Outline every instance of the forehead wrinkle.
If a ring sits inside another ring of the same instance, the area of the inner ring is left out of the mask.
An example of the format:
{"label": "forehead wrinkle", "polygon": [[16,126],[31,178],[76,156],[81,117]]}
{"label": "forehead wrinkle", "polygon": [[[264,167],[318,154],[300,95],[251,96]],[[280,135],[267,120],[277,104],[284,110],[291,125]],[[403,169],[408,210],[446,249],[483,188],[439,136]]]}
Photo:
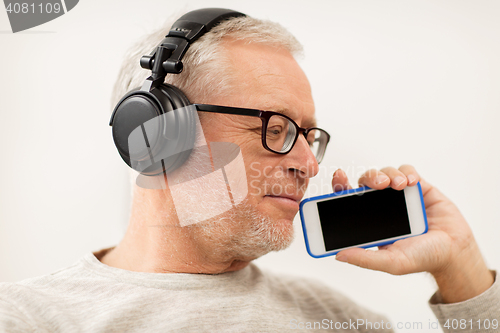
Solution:
{"label": "forehead wrinkle", "polygon": [[[268,81],[267,78],[277,78],[281,80],[283,80],[283,84],[289,84],[291,80],[292,82],[297,81],[301,78],[295,75],[290,75],[286,76],[281,74],[269,73],[264,73],[262,74],[258,74],[254,77],[259,83],[260,86],[264,86],[269,85],[273,86],[273,81]],[[307,82],[308,89],[303,93],[305,94],[310,93],[311,91],[309,83]],[[262,79],[260,78],[266,78],[265,80],[261,81],[258,79]]]}

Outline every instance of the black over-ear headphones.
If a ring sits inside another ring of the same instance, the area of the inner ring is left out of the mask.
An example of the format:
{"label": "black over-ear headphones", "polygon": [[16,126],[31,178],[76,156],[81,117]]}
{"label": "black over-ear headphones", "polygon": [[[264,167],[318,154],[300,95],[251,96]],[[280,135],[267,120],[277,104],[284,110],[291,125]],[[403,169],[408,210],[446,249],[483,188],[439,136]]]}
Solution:
{"label": "black over-ear headphones", "polygon": [[[196,134],[196,127],[195,114],[188,112],[175,112],[191,104],[185,95],[177,88],[163,82],[167,74],[180,74],[183,69],[182,59],[190,45],[222,21],[232,17],[245,16],[245,14],[227,9],[213,8],[192,11],[184,15],[174,23],[168,34],[158,46],[149,55],[143,56],[140,60],[140,66],[153,72],[146,80],[141,88],[136,88],[126,94],[118,103],[114,109],[109,124],[112,128],[112,133],[115,144],[122,159],[132,168],[147,176],[158,175],[162,173],[168,173],[180,167],[188,158],[193,148]],[[145,144],[134,147],[129,147],[129,136],[140,126]],[[146,136],[145,124],[154,118],[160,119],[148,127]]]}

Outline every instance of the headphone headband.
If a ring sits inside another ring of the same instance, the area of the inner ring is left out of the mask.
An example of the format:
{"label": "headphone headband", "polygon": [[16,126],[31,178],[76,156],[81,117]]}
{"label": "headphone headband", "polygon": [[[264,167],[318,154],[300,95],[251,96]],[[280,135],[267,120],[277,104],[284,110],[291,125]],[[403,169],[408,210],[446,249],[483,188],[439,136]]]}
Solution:
{"label": "headphone headband", "polygon": [[208,8],[204,9],[200,9],[189,12],[180,17],[173,25],[167,37],[170,36],[182,37],[186,39],[191,43],[195,41],[204,34],[212,29],[217,24],[226,19],[233,17],[246,16],[243,13],[227,9],[217,8]]}
{"label": "headphone headband", "polygon": [[[172,26],[169,33],[161,43],[148,55],[143,56],[140,61],[141,67],[152,70],[153,74],[158,73],[159,76],[170,73],[175,74],[180,74],[183,69],[182,59],[189,46],[223,20],[233,17],[247,16],[243,13],[227,9],[217,8],[207,8],[189,12],[178,19]],[[161,66],[155,66],[156,58],[160,58]],[[164,56],[163,53],[170,53]]]}

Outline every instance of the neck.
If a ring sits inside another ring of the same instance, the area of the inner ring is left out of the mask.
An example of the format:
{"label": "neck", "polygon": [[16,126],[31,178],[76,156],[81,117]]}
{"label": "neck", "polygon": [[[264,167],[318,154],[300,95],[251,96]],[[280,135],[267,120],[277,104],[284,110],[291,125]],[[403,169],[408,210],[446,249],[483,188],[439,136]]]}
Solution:
{"label": "neck", "polygon": [[247,266],[253,258],[238,258],[229,253],[225,253],[222,249],[214,249],[210,241],[204,242],[199,236],[200,228],[196,225],[180,227],[169,190],[146,190],[135,186],[130,221],[125,235],[120,244],[105,254],[100,260],[106,265],[132,271],[158,273],[194,273],[215,274],[239,270]]}

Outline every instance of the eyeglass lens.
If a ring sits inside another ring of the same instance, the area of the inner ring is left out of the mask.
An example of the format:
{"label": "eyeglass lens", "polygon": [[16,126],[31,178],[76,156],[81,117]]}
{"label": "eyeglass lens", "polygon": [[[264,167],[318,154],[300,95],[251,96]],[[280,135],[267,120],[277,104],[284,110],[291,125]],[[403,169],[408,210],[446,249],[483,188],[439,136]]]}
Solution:
{"label": "eyeglass lens", "polygon": [[269,148],[275,151],[280,153],[289,151],[292,145],[295,138],[297,129],[287,118],[278,115],[274,115],[269,118],[267,127],[266,138],[266,142]]}
{"label": "eyeglass lens", "polygon": [[[277,152],[284,153],[290,151],[294,143],[297,131],[297,127],[288,119],[279,115],[272,115],[268,121],[266,136],[265,137],[267,146],[272,150]],[[308,132],[307,139],[312,151],[318,162],[320,162],[325,150],[327,141],[326,133],[317,129],[313,129]]]}

